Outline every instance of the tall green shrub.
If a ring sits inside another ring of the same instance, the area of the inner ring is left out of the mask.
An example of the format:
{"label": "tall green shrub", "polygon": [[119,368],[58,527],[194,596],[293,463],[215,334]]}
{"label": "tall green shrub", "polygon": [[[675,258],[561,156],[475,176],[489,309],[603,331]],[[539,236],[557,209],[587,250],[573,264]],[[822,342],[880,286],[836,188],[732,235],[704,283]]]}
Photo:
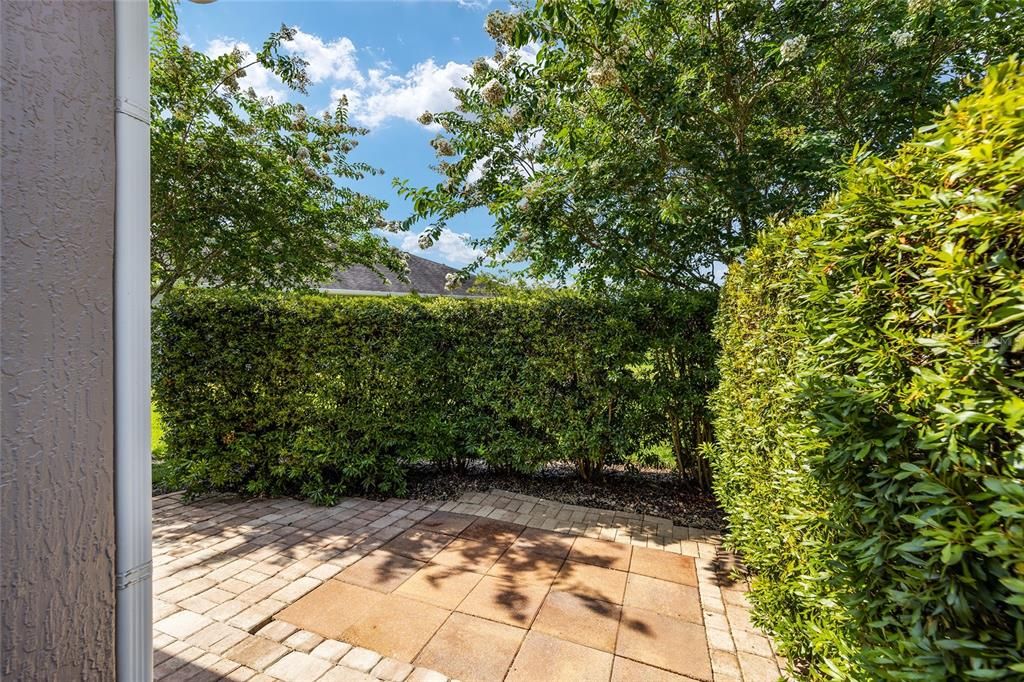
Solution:
{"label": "tall green shrub", "polygon": [[530,471],[552,460],[573,462],[584,479],[598,477],[603,465],[649,447],[666,436],[667,401],[688,405],[699,415],[708,385],[664,377],[648,360],[654,349],[672,348],[686,366],[713,376],[714,343],[707,332],[715,307],[712,293],[596,299],[567,293],[530,294],[474,300],[318,296],[183,290],[168,295],[156,314],[154,390],[164,418],[168,462],[189,490],[233,490],[256,494],[296,493],[324,502],[354,488],[392,494],[403,489],[406,463],[429,460],[447,469],[458,469],[473,457],[505,471]]}
{"label": "tall green shrub", "polygon": [[1013,60],[993,69],[975,93],[954,105],[889,160],[867,157],[849,170],[841,193],[818,215],[775,228],[729,274],[717,329],[723,346],[721,386],[713,399],[719,443],[714,456],[717,490],[730,516],[731,540],[758,573],[752,594],[756,617],[777,633],[786,653],[809,661],[809,676],[855,679],[1020,679],[1024,674],[1024,120],[1024,70]]}

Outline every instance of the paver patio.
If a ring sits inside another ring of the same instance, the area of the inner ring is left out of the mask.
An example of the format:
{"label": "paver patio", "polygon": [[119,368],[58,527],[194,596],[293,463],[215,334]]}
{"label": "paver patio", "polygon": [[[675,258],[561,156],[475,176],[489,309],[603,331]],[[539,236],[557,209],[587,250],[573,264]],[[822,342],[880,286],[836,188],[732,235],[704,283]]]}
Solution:
{"label": "paver patio", "polygon": [[665,519],[564,505],[494,490],[444,504],[402,500],[374,501],[350,498],[329,509],[290,499],[244,500],[220,496],[185,504],[177,494],[154,499],[154,584],[155,672],[158,680],[391,680],[426,681],[553,680],[619,681],[636,680],[775,681],[781,668],[770,641],[751,626],[743,582],[733,580],[739,565],[721,546],[716,533],[673,525]]}

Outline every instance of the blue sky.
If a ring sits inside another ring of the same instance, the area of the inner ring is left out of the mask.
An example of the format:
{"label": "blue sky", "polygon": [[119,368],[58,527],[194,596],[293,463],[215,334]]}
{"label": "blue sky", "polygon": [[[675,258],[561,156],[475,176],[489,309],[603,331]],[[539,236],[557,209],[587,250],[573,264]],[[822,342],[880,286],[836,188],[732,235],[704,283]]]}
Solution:
{"label": "blue sky", "polygon": [[[411,208],[397,196],[390,181],[396,177],[409,179],[413,185],[434,185],[440,178],[430,167],[437,160],[428,141],[437,133],[414,121],[423,110],[439,111],[454,107],[449,88],[460,82],[474,58],[494,54],[494,44],[482,27],[488,12],[507,3],[443,1],[340,0],[309,2],[294,0],[220,0],[204,6],[183,1],[179,6],[179,25],[183,39],[204,52],[221,53],[240,43],[242,47],[256,48],[283,23],[301,30],[288,48],[310,62],[309,73],[314,81],[308,96],[289,91],[265,71],[250,69],[243,85],[251,85],[260,93],[303,103],[310,112],[320,112],[332,104],[342,92],[348,95],[354,122],[370,129],[351,157],[381,167],[386,173],[355,183],[354,188],[389,201],[388,218],[407,218]],[[493,227],[488,212],[480,209],[449,222],[449,231],[427,252],[420,251],[414,242],[421,224],[410,234],[388,236],[391,241],[409,251],[456,266],[465,265],[475,254],[464,238],[487,236]]]}

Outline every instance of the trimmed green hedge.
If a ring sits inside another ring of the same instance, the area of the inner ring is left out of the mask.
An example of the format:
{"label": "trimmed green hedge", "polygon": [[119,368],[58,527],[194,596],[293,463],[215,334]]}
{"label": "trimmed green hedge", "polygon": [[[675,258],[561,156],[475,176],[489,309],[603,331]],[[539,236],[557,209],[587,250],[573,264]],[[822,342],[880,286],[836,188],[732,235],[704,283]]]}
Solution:
{"label": "trimmed green hedge", "polygon": [[993,69],[975,94],[954,105],[889,160],[867,157],[850,170],[839,195],[821,213],[770,230],[728,275],[716,329],[723,349],[720,386],[712,399],[718,443],[713,456],[716,489],[730,518],[730,539],[757,574],[751,595],[756,620],[776,633],[786,655],[807,661],[811,678],[928,680],[1024,678],[1024,73],[1016,60]]}
{"label": "trimmed green hedge", "polygon": [[599,474],[603,463],[620,460],[679,433],[683,463],[692,462],[707,429],[706,397],[715,380],[715,345],[710,330],[716,302],[714,294],[643,296],[597,300],[566,293],[532,294],[470,300],[233,293],[221,290],[180,290],[168,295],[155,313],[154,389],[164,422],[165,457],[177,481],[191,491],[226,490],[257,494],[299,494],[325,503],[352,489],[396,494],[404,488],[405,466],[412,461],[430,461],[455,470],[474,457],[506,471],[530,471],[551,460],[573,461],[585,479]]}

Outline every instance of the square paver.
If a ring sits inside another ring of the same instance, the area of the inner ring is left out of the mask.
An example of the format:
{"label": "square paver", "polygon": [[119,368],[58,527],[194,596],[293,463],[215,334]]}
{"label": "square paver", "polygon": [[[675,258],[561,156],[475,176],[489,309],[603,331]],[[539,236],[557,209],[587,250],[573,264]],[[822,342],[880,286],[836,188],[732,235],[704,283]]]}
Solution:
{"label": "square paver", "polygon": [[596,682],[608,680],[612,669],[613,657],[611,653],[601,651],[534,631],[527,634],[506,678],[507,682],[535,682],[539,680],[557,680],[561,682]]}
{"label": "square paver", "polygon": [[354,585],[332,580],[325,583],[276,615],[276,619],[286,622],[328,638],[337,639],[349,627],[373,610],[385,598],[381,593]]}
{"label": "square paver", "polygon": [[686,676],[703,680],[710,680],[712,673],[704,628],[700,625],[680,620],[642,609],[624,606],[616,647],[616,655],[661,668]]}
{"label": "square paver", "polygon": [[544,601],[532,627],[533,631],[542,632],[566,640],[605,651],[614,652],[617,632],[621,613],[621,607],[611,603],[587,598],[567,592],[551,591]]}
{"label": "square paver", "polygon": [[611,682],[688,682],[688,678],[657,668],[633,661],[629,659],[616,656],[614,660]]}
{"label": "square paver", "polygon": [[558,573],[564,562],[563,558],[558,558],[538,553],[531,549],[517,548],[514,543],[487,572],[488,575],[498,577],[517,584],[543,584],[550,585]]}
{"label": "square paver", "polygon": [[698,583],[694,559],[687,556],[681,556],[660,550],[645,548],[634,548],[632,562],[630,568],[631,572],[659,579],[696,587]]}
{"label": "square paver", "polygon": [[381,549],[398,555],[421,561],[428,561],[453,540],[452,536],[425,530],[409,530],[402,533],[384,545]]}
{"label": "square paver", "polygon": [[431,563],[453,567],[480,573],[486,573],[503,554],[508,545],[500,545],[463,539],[455,540],[444,549],[432,558]]}
{"label": "square paver", "polygon": [[337,575],[336,579],[385,593],[390,593],[421,568],[426,565],[425,562],[398,555],[384,550],[375,550]]}
{"label": "square paver", "polygon": [[435,564],[429,564],[417,572],[397,589],[394,594],[415,599],[453,611],[477,584],[483,578],[481,574],[459,568]]}
{"label": "square paver", "polygon": [[569,592],[585,597],[618,604],[622,604],[623,595],[625,588],[627,576],[625,572],[570,560],[565,562],[554,582],[552,588],[556,590]]}
{"label": "square paver", "polygon": [[511,545],[525,528],[524,526],[488,518],[478,518],[460,533],[460,537],[480,542]]}
{"label": "square paver", "polygon": [[370,613],[346,630],[341,639],[347,642],[405,662],[411,662],[449,616],[450,611],[418,601],[390,594]]}
{"label": "square paver", "polygon": [[287,654],[290,650],[279,643],[256,636],[250,636],[226,651],[224,657],[255,670],[263,670]]}
{"label": "square paver", "polygon": [[649,610],[675,618],[699,624],[703,622],[698,588],[636,574],[631,572],[628,577],[623,603],[626,607],[636,607]]}
{"label": "square paver", "polygon": [[456,611],[522,628],[529,628],[548,592],[548,584],[521,584],[486,575],[458,607]]}
{"label": "square paver", "polygon": [[621,571],[626,571],[630,569],[630,560],[633,549],[631,545],[584,537],[580,537],[575,540],[568,558],[573,561]]}
{"label": "square paver", "polygon": [[424,530],[453,536],[457,536],[471,524],[477,517],[466,515],[447,512],[437,511],[422,520],[413,527],[415,530]]}
{"label": "square paver", "polygon": [[416,664],[442,673],[452,678],[482,682],[497,682],[503,679],[517,652],[526,630],[460,613],[453,613],[415,660]]}
{"label": "square paver", "polygon": [[526,528],[511,547],[533,551],[538,554],[560,558],[564,558],[569,554],[576,536],[568,535],[536,528]]}

